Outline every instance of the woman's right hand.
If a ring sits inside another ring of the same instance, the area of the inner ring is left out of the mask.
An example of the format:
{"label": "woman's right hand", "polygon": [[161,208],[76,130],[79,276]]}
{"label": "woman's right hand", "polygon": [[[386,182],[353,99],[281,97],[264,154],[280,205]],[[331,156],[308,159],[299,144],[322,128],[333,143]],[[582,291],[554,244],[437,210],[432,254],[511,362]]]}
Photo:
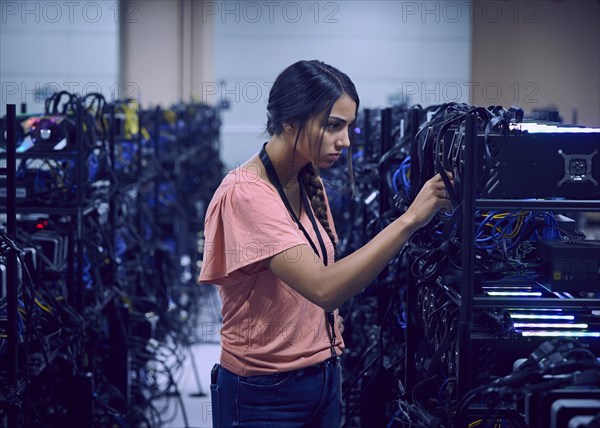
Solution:
{"label": "woman's right hand", "polygon": [[325,266],[308,244],[297,245],[277,254],[265,261],[268,268],[285,283],[310,301],[328,311],[332,311],[370,284],[389,262],[401,249],[416,230],[429,222],[438,210],[452,208],[445,190],[444,184],[440,176],[436,175],[425,184],[407,211],[359,249],[334,263]]}
{"label": "woman's right hand", "polygon": [[[408,215],[411,223],[418,228],[427,225],[436,213],[441,210],[451,210],[452,206],[443,181],[439,173],[426,182],[406,212],[403,217]],[[452,175],[447,173],[452,184],[454,183]]]}

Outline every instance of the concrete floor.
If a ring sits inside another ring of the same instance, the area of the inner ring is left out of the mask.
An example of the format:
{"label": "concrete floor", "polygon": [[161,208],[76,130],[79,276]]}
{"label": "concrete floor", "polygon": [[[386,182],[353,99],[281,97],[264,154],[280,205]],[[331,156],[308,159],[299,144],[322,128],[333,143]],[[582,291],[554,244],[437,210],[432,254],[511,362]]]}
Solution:
{"label": "concrete floor", "polygon": [[[175,375],[187,418],[187,426],[180,404],[176,404],[176,400],[171,399],[170,404],[169,415],[176,413],[174,420],[167,424],[162,425],[163,428],[201,428],[212,427],[212,417],[210,397],[210,372],[214,364],[219,361],[220,349],[219,343],[200,343],[192,346],[190,352],[186,353],[185,360],[182,369]],[[156,400],[155,405],[158,409],[167,402],[163,400]],[[197,381],[194,371],[193,362],[195,362],[199,378]],[[205,396],[198,396],[200,392]]]}
{"label": "concrete floor", "polygon": [[[207,305],[212,307],[210,311],[202,317],[199,324],[197,342],[186,353],[182,369],[175,375],[187,418],[187,425],[180,405],[171,398],[169,404],[169,415],[174,415],[172,422],[162,425],[161,428],[201,428],[212,427],[212,417],[210,395],[210,372],[214,364],[219,361],[220,351],[218,327],[216,313],[220,312],[220,299],[213,293],[207,300]],[[600,239],[600,216],[595,214],[580,224],[580,230],[584,231],[587,239]],[[155,401],[155,407],[160,408],[165,402]],[[198,380],[195,376],[193,362],[197,367]]]}

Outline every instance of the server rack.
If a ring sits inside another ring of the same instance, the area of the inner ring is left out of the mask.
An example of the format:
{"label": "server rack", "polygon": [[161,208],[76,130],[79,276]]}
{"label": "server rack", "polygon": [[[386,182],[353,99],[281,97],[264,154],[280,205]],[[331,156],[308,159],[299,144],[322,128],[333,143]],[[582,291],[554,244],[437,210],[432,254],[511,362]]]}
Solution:
{"label": "server rack", "polygon": [[[457,397],[464,397],[467,392],[476,386],[475,379],[476,361],[479,354],[472,329],[474,309],[523,308],[565,309],[590,311],[600,309],[600,300],[593,298],[571,298],[567,299],[528,297],[506,297],[474,296],[476,281],[474,273],[474,233],[475,219],[474,214],[477,209],[508,209],[537,211],[558,210],[581,211],[600,211],[600,200],[531,200],[509,199],[485,199],[477,197],[476,190],[472,183],[477,183],[478,159],[477,131],[474,114],[466,116],[464,146],[464,162],[462,224],[462,278],[459,303],[460,317],[457,333],[458,364],[457,371]],[[482,415],[482,409],[472,405],[466,412],[457,414],[456,426],[467,426],[469,415]],[[500,409],[506,411],[510,409]]]}
{"label": "server rack", "polygon": [[[7,150],[0,157],[6,161],[6,207],[2,207],[7,216],[7,231],[9,239],[15,239],[17,231],[16,224],[18,214],[36,214],[68,216],[74,221],[70,223],[67,249],[68,267],[66,274],[69,305],[80,315],[83,310],[83,252],[84,242],[82,222],[84,216],[92,212],[92,207],[83,202],[84,176],[84,163],[87,155],[82,144],[84,107],[80,104],[75,105],[75,141],[70,141],[67,135],[67,147],[77,144],[74,149],[66,152],[37,151],[33,154],[17,153],[16,138],[16,122],[15,105],[8,104],[7,109]],[[19,410],[15,400],[17,395],[21,394],[31,381],[48,367],[65,347],[71,346],[75,349],[81,349],[80,338],[71,338],[48,351],[44,350],[43,358],[37,359],[36,369],[31,373],[30,358],[27,347],[23,356],[18,354],[17,308],[18,278],[17,251],[16,247],[8,255],[7,286],[8,361],[8,374],[9,396],[4,398],[8,403],[9,409],[7,421],[9,428],[17,427]],[[71,206],[56,207],[41,205],[20,206],[17,202],[16,191],[16,159],[27,159],[31,157],[58,160],[66,159],[74,161],[74,172],[75,200]],[[86,424],[91,424],[92,395],[84,393],[91,390],[91,380],[89,376],[74,375],[70,403],[74,422],[79,421]],[[78,364],[83,364],[82,354],[78,353]],[[24,364],[24,371],[19,367],[20,363]]]}
{"label": "server rack", "polygon": [[[44,340],[52,345],[48,352],[28,349],[27,344],[19,343],[16,309],[24,299],[30,304],[28,295],[16,296],[18,267],[8,263],[8,301],[10,310],[3,329],[7,332],[8,346],[3,349],[7,370],[0,373],[0,379],[7,388],[0,388],[3,419],[10,428],[20,427],[23,420],[42,420],[50,426],[107,424],[145,421],[149,426],[162,424],[162,415],[150,411],[152,400],[160,396],[169,396],[168,402],[182,405],[169,365],[161,366],[164,373],[171,373],[171,383],[165,384],[152,378],[146,365],[165,364],[164,348],[167,339],[175,342],[175,347],[168,347],[179,362],[195,337],[196,322],[206,308],[200,306],[214,290],[197,285],[204,209],[223,175],[223,167],[219,158],[219,111],[205,104],[181,104],[172,108],[143,111],[135,99],[107,103],[99,102],[92,119],[92,107],[79,103],[76,95],[68,94],[71,106],[67,112],[74,125],[64,148],[46,151],[38,147],[17,151],[15,130],[18,124],[14,106],[8,108],[8,144],[0,159],[6,158],[8,166],[0,171],[6,177],[7,219],[8,233],[1,236],[2,250],[12,260],[12,253],[5,251],[12,235],[19,231],[20,243],[30,235],[24,230],[17,231],[16,220],[29,221],[33,215],[61,222],[60,233],[68,234],[61,274],[61,311],[68,311],[58,330]],[[17,188],[31,184],[17,185],[15,175],[17,160],[44,157],[69,166],[68,185],[61,184],[57,197],[61,205],[43,197],[17,201]],[[124,215],[132,231],[126,243],[115,226],[123,224]],[[41,393],[32,390],[43,381],[61,392],[54,398],[45,387]],[[49,415],[47,406],[36,416],[36,405],[51,403],[59,416]],[[203,161],[210,162],[212,177],[205,177],[198,173]],[[117,260],[117,250],[129,251],[122,260]],[[93,138],[83,134],[96,126]],[[93,144],[80,144],[86,136]],[[194,190],[193,194],[183,190],[183,185]],[[56,295],[47,295],[53,305]],[[122,131],[126,125],[130,127],[126,136]],[[160,185],[169,182],[166,192]],[[186,267],[180,262],[188,256]],[[31,317],[37,328],[38,318]]]}

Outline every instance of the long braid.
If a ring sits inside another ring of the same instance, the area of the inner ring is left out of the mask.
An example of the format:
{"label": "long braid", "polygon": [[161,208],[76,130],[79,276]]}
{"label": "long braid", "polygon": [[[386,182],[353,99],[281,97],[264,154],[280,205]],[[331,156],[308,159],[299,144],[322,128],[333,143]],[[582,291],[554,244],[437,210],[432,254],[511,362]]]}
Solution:
{"label": "long braid", "polygon": [[311,163],[302,168],[298,176],[299,180],[305,189],[312,208],[316,217],[327,233],[333,245],[335,252],[336,250],[336,245],[334,236],[328,221],[327,210],[327,206],[325,202],[324,190],[321,181],[313,164]]}

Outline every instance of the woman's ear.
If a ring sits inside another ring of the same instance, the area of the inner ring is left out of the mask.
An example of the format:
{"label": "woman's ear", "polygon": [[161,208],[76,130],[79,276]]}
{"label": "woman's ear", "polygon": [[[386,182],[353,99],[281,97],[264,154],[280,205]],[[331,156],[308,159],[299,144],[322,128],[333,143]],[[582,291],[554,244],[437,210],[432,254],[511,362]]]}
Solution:
{"label": "woman's ear", "polygon": [[285,132],[287,133],[291,133],[295,131],[295,127],[293,123],[284,123],[283,126]]}

